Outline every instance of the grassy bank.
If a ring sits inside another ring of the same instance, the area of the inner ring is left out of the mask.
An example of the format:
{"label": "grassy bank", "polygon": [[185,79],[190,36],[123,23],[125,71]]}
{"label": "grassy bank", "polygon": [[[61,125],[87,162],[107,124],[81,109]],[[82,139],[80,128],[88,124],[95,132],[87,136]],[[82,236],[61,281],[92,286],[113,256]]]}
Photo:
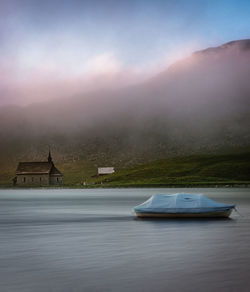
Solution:
{"label": "grassy bank", "polygon": [[176,186],[223,186],[227,185],[231,186],[240,185],[245,185],[250,184],[250,153],[241,153],[243,154],[219,155],[204,155],[173,158],[155,161],[141,165],[132,168],[119,171],[112,175],[98,178],[94,181],[96,185],[117,186],[169,186],[167,187]]}
{"label": "grassy bank", "polygon": [[[250,151],[243,153],[222,155],[197,155],[164,159],[150,162],[126,169],[119,169],[112,175],[97,177],[93,177],[97,171],[97,167],[85,161],[78,161],[77,163],[57,164],[58,168],[64,173],[64,187],[182,187],[195,186],[199,187],[220,186],[239,186],[250,185]],[[15,172],[15,168],[10,167],[0,172],[0,187],[8,187],[12,186],[11,180]]]}

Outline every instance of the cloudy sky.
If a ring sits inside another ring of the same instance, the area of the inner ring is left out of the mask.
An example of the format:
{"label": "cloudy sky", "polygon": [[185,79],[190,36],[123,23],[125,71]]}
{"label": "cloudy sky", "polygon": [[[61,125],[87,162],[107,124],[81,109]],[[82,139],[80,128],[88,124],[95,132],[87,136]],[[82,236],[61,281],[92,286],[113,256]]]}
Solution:
{"label": "cloudy sky", "polygon": [[25,105],[30,103],[54,98],[71,96],[85,90],[91,90],[106,87],[122,86],[133,83],[142,81],[152,75],[165,69],[170,64],[194,51],[211,46],[216,46],[232,40],[250,38],[250,2],[239,0],[137,0],[89,0],[0,0],[0,105],[13,104]]}

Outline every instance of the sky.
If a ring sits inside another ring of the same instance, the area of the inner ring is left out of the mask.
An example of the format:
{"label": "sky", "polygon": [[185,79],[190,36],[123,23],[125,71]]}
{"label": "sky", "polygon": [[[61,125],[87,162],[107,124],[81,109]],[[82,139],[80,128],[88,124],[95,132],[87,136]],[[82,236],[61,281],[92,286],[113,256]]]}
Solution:
{"label": "sky", "polygon": [[101,89],[107,87],[117,87],[140,82],[163,70],[176,61],[187,56],[196,50],[204,49],[211,46],[217,46],[232,40],[250,38],[250,1],[234,0],[174,0],[170,1],[150,0],[93,0],[89,1],[71,0],[0,0],[0,105],[13,104],[23,105],[63,97],[69,97],[84,91]]}

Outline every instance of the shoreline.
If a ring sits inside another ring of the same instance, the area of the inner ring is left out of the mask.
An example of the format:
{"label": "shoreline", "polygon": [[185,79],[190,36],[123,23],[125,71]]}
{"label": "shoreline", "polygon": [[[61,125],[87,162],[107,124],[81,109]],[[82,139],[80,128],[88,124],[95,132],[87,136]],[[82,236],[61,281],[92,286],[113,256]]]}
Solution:
{"label": "shoreline", "polygon": [[21,190],[28,189],[58,189],[56,190],[65,189],[105,189],[126,188],[250,188],[250,183],[226,183],[228,184],[222,183],[213,184],[203,183],[199,183],[195,184],[131,184],[109,185],[104,185],[106,184],[98,185],[89,185],[85,186],[77,185],[52,186],[27,186],[21,187],[7,186],[9,185],[4,186],[0,186],[0,190],[3,189]]}

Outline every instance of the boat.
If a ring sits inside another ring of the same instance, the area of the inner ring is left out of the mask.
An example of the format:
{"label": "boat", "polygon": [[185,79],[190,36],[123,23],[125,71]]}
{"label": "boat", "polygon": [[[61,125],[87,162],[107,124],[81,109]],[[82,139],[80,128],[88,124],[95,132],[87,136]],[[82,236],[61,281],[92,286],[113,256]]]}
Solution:
{"label": "boat", "polygon": [[138,218],[150,217],[167,218],[204,218],[211,217],[215,218],[217,217],[226,218],[230,216],[233,209],[235,209],[235,205],[231,204],[226,204],[217,202],[210,199],[206,197],[202,194],[188,194],[178,193],[176,194],[158,194],[151,196],[148,200],[134,208],[135,213]]}

